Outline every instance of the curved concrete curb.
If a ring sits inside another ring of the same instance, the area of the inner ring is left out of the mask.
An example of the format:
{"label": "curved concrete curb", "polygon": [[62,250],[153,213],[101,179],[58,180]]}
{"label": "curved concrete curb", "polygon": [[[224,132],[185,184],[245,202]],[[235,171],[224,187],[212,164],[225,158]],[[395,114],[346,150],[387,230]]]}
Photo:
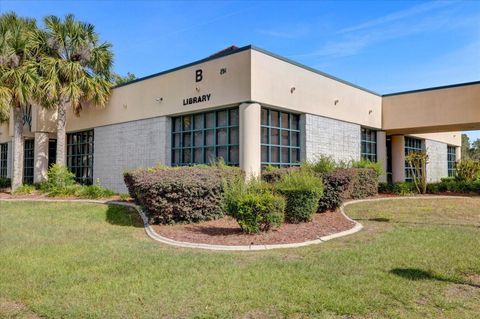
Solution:
{"label": "curved concrete curb", "polygon": [[406,197],[395,197],[354,200],[343,203],[339,209],[340,213],[347,219],[355,224],[351,229],[325,236],[319,237],[318,239],[297,243],[282,244],[262,245],[239,245],[235,246],[223,245],[215,245],[177,241],[160,235],[148,224],[148,219],[143,211],[138,205],[130,203],[115,201],[89,200],[36,199],[0,199],[0,201],[30,201],[53,202],[72,202],[85,203],[110,204],[128,207],[136,209],[142,219],[145,231],[149,237],[156,241],[166,244],[179,247],[188,248],[192,248],[223,251],[251,251],[266,250],[284,248],[294,248],[317,244],[333,239],[353,234],[361,230],[363,225],[347,216],[344,211],[345,206],[363,202],[378,201],[401,199],[424,199],[447,198],[464,198],[468,199],[470,197],[458,196],[426,196],[422,197],[412,196]]}

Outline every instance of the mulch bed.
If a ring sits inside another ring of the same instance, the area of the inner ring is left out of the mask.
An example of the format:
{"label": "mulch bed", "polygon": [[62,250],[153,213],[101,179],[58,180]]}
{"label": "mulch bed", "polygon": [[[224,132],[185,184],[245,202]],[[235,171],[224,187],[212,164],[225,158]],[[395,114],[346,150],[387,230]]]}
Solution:
{"label": "mulch bed", "polygon": [[240,228],[235,220],[230,217],[226,217],[216,220],[204,222],[196,224],[162,225],[152,225],[155,231],[162,236],[178,241],[222,245],[250,245],[273,244],[299,243],[306,241],[318,239],[320,237],[347,230],[353,227],[354,223],[344,217],[340,212],[329,211],[324,213],[315,214],[313,220],[307,223],[293,224],[285,224],[279,228],[265,233],[250,235],[242,233]]}

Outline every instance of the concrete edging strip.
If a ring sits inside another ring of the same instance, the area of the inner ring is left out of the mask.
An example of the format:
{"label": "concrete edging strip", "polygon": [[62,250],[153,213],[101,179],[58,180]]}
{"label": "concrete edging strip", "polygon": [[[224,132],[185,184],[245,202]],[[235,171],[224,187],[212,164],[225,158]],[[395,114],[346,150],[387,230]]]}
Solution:
{"label": "concrete edging strip", "polygon": [[0,199],[0,201],[30,201],[53,202],[89,203],[102,204],[110,204],[134,208],[139,214],[143,222],[144,229],[147,235],[152,239],[159,242],[177,247],[203,249],[207,250],[228,251],[254,251],[287,248],[296,248],[320,243],[337,238],[353,234],[361,230],[363,225],[347,216],[344,211],[344,208],[349,205],[363,202],[378,201],[401,199],[424,199],[447,198],[470,198],[462,196],[427,196],[423,197],[411,196],[405,197],[394,197],[354,200],[343,203],[338,210],[345,218],[354,223],[354,227],[350,229],[336,233],[320,237],[317,239],[298,243],[259,245],[240,245],[236,246],[224,245],[214,245],[208,244],[177,241],[160,235],[148,224],[148,219],[142,209],[138,205],[130,203],[115,201],[91,200],[80,200],[44,199]]}

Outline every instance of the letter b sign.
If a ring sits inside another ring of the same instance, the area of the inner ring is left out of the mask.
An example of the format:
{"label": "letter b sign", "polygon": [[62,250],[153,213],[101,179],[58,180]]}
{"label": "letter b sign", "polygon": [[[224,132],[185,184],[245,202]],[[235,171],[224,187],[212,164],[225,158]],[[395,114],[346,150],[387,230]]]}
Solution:
{"label": "letter b sign", "polygon": [[200,70],[196,70],[195,73],[196,82],[198,82],[202,81],[203,78],[202,69],[198,69]]}

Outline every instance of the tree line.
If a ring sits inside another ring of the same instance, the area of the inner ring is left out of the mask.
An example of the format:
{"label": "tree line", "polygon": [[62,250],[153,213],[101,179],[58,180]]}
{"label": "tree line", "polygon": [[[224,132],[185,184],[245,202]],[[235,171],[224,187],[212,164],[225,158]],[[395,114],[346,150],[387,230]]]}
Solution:
{"label": "tree line", "polygon": [[135,75],[130,73],[123,77],[113,72],[113,57],[112,46],[109,42],[101,41],[94,25],[76,20],[73,14],[66,15],[63,19],[55,16],[48,16],[43,19],[43,26],[39,26],[36,20],[17,16],[14,12],[0,15],[0,122],[8,121],[13,115],[13,149],[12,190],[18,188],[22,183],[23,172],[24,144],[23,130],[24,122],[22,111],[33,104],[46,109],[55,110],[57,115],[56,123],[57,141],[56,157],[58,165],[65,165],[66,155],[65,139],[66,141],[67,108],[71,108],[74,114],[78,116],[84,107],[90,104],[100,107],[105,106],[110,96],[112,87],[135,79]]}
{"label": "tree line", "polygon": [[469,137],[465,134],[462,134],[462,140],[461,153],[462,159],[470,159],[480,161],[480,140],[478,137],[475,141],[471,142]]}

